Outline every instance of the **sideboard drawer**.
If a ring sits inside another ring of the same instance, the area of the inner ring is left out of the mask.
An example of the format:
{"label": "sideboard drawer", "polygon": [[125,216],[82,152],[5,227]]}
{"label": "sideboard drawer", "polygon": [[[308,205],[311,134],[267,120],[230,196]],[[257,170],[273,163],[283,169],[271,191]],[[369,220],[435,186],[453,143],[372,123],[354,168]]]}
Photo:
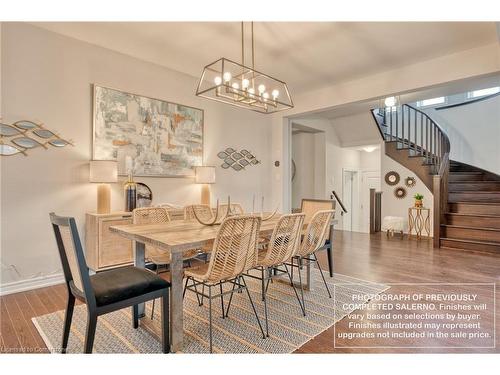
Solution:
{"label": "sideboard drawer", "polygon": [[130,212],[114,212],[116,213],[104,214],[87,213],[86,218],[86,236],[85,240],[86,244],[85,249],[86,260],[89,267],[96,272],[106,269],[133,264],[133,242],[115,233],[110,232],[109,227],[117,225],[121,225],[132,224],[132,216]]}
{"label": "sideboard drawer", "polygon": [[99,268],[105,268],[118,265],[129,264],[133,263],[133,254],[132,241],[129,240],[115,233],[110,232],[109,226],[132,224],[132,218],[117,219],[107,218],[99,221]]}

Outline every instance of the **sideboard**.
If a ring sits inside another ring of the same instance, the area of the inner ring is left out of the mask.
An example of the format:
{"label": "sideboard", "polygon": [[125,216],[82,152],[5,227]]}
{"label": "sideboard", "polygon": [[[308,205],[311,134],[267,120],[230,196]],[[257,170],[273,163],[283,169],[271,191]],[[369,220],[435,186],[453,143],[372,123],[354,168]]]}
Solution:
{"label": "sideboard", "polygon": [[[117,225],[132,224],[132,212],[113,212],[108,214],[86,213],[85,242],[85,255],[88,267],[96,272],[113,268],[131,265],[133,264],[133,242],[121,236],[109,231],[109,227]],[[183,220],[183,209],[168,209],[171,220]]]}

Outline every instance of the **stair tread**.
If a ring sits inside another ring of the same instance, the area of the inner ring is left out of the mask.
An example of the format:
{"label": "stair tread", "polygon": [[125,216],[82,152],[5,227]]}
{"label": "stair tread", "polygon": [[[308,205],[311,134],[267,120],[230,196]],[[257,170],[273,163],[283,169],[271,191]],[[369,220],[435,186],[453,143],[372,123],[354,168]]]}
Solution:
{"label": "stair tread", "polygon": [[499,218],[500,220],[500,215],[488,214],[484,214],[466,213],[460,213],[450,212],[446,212],[445,215],[464,216],[476,217],[495,218]]}
{"label": "stair tread", "polygon": [[491,205],[496,206],[500,205],[500,202],[491,202],[473,201],[456,201],[454,202],[449,202],[449,204],[459,204],[478,205]]}
{"label": "stair tread", "polygon": [[486,245],[499,246],[500,244],[500,242],[483,241],[477,240],[469,240],[453,238],[445,237],[440,237],[440,240],[456,241],[457,242],[475,244]]}
{"label": "stair tread", "polygon": [[492,183],[496,183],[500,184],[500,181],[496,180],[481,180],[477,181],[461,180],[457,180],[453,181],[449,181],[449,184],[469,184]]}
{"label": "stair tread", "polygon": [[458,175],[467,174],[473,174],[480,175],[485,173],[478,171],[450,171],[450,174],[460,174]]}
{"label": "stair tread", "polygon": [[500,191],[480,191],[462,190],[454,190],[456,191],[451,191],[449,192],[458,193],[464,193],[485,194],[500,194]]}
{"label": "stair tread", "polygon": [[446,227],[462,229],[467,229],[480,230],[489,231],[500,232],[500,229],[498,228],[484,227],[472,226],[458,225],[444,224],[440,224],[442,227]]}

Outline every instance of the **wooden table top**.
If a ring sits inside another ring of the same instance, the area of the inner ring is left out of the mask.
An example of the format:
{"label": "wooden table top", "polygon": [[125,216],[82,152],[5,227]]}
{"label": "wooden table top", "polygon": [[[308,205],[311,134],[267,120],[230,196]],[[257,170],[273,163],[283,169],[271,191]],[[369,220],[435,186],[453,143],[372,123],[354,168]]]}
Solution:
{"label": "wooden table top", "polygon": [[[132,240],[155,246],[157,248],[167,250],[173,252],[180,252],[202,246],[209,241],[215,239],[221,225],[206,226],[194,221],[187,221],[181,220],[158,224],[135,224],[111,226],[109,230]],[[260,232],[261,235],[271,234],[275,226],[281,215],[275,215],[275,217],[261,223]]]}

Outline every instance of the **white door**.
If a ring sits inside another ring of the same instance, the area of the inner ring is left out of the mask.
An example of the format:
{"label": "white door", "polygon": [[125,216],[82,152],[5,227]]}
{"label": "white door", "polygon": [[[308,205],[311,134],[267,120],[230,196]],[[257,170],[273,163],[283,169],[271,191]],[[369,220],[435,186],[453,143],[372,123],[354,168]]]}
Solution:
{"label": "white door", "polygon": [[358,175],[358,171],[343,169],[343,181],[342,200],[347,211],[343,216],[343,230],[350,231],[359,231],[358,219],[359,215],[359,192]]}
{"label": "white door", "polygon": [[370,189],[374,189],[377,191],[381,191],[381,182],[380,171],[363,171],[361,174],[361,179],[360,202],[361,200],[360,212],[359,219],[360,217],[361,231],[369,234],[370,224]]}

